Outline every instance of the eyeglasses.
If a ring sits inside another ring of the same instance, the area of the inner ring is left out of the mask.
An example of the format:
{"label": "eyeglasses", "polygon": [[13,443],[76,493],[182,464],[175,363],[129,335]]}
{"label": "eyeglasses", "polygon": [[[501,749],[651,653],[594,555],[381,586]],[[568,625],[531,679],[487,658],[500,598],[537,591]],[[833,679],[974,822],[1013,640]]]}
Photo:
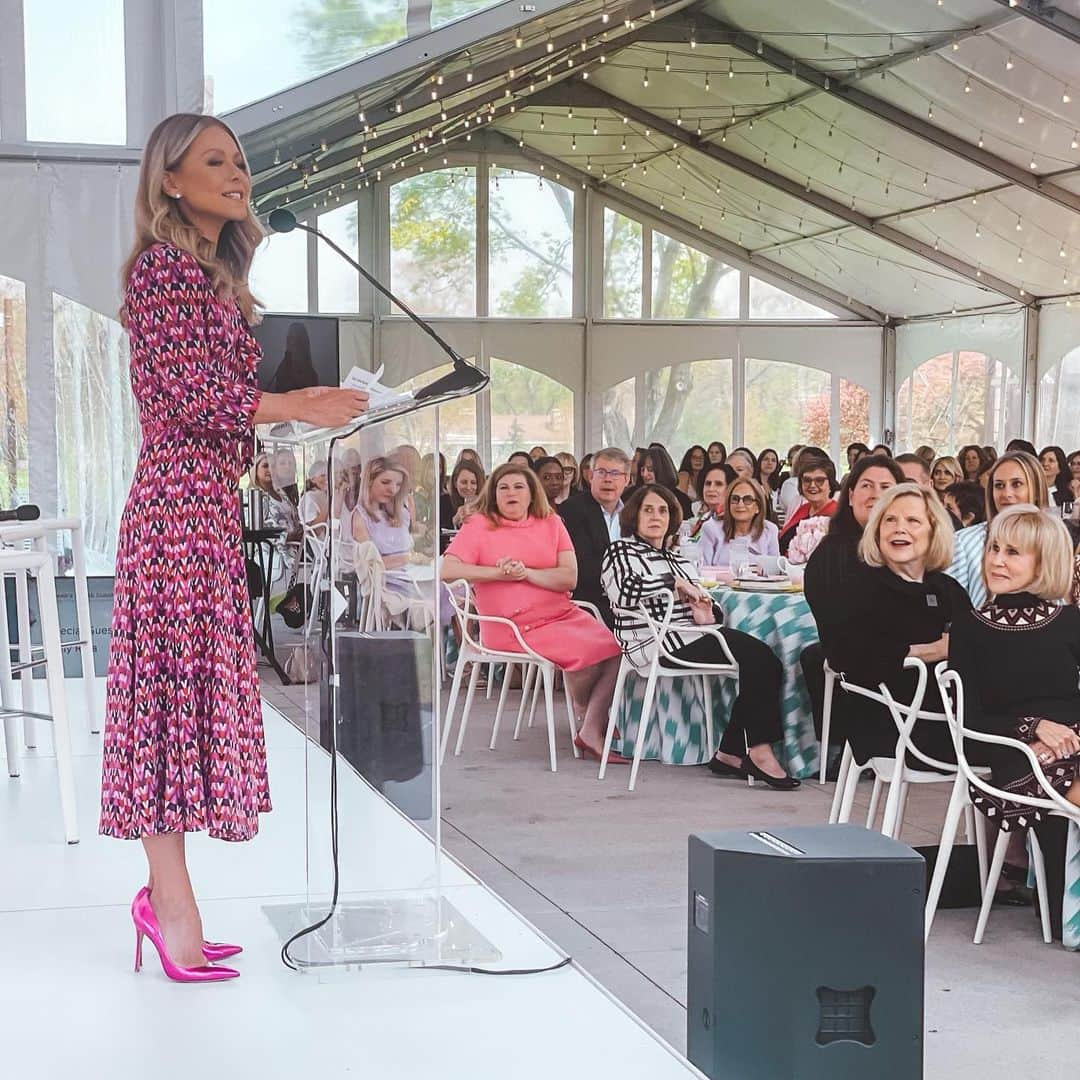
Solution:
{"label": "eyeglasses", "polygon": [[618,479],[626,476],[625,470],[617,470],[601,468],[593,468],[592,475],[601,479]]}
{"label": "eyeglasses", "polygon": [[804,476],[802,479],[802,486],[809,488],[819,488],[827,485],[828,481],[827,477],[818,477]]}
{"label": "eyeglasses", "polygon": [[756,496],[752,494],[740,495],[731,495],[729,500],[732,505],[748,505],[755,504],[757,501]]}
{"label": "eyeglasses", "polygon": [[562,468],[562,472],[565,477],[573,477],[576,473],[576,469],[572,467],[567,466]]}

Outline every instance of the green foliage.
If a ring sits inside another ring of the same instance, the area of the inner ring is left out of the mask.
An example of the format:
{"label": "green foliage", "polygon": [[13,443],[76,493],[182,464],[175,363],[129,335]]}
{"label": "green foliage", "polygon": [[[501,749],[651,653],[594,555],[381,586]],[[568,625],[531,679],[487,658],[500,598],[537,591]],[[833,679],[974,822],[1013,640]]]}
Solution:
{"label": "green foliage", "polygon": [[406,29],[406,4],[397,0],[320,0],[300,9],[294,17],[294,29],[301,44],[303,62],[310,74],[320,74],[355,60],[367,52],[404,38]]}

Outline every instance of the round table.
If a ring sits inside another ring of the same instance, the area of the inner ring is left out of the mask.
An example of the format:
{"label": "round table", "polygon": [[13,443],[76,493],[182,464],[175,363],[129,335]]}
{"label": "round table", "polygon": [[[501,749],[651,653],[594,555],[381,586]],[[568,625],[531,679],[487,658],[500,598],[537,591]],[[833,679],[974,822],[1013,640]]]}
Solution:
{"label": "round table", "polygon": [[[779,759],[793,777],[806,778],[817,774],[819,746],[814,728],[811,707],[799,660],[802,650],[819,639],[816,624],[802,592],[765,593],[720,586],[710,592],[724,614],[724,626],[747,633],[768,645],[782,663],[781,703],[783,742],[775,748]],[[654,712],[647,734],[643,757],[670,764],[699,765],[709,760],[703,724],[704,706],[698,679],[659,679],[655,697]],[[631,676],[626,683],[618,723],[621,739],[616,746],[621,754],[632,756],[640,720],[645,679]],[[727,725],[735,695],[735,685],[731,679],[718,680],[713,696],[715,730],[718,739]]]}

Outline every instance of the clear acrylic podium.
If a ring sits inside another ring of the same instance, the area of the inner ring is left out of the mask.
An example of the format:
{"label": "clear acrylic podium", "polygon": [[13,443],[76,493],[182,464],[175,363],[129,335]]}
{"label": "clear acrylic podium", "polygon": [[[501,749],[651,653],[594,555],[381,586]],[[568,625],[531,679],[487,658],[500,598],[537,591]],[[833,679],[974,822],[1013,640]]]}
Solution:
{"label": "clear acrylic podium", "polygon": [[[289,944],[288,955],[300,970],[321,970],[376,963],[474,965],[496,962],[501,956],[454,906],[452,881],[461,881],[460,870],[444,856],[441,837],[439,755],[442,658],[448,634],[448,604],[436,574],[440,542],[437,407],[395,406],[339,431],[302,431],[299,425],[270,425],[258,431],[263,447],[280,467],[293,455],[304,523],[303,540],[290,545],[307,588],[303,627],[277,639],[279,656],[298,650],[288,669],[308,680],[285,689],[303,713],[305,806],[276,810],[303,816],[307,892],[305,902],[266,910],[285,941],[313,924],[322,924]],[[330,476],[323,492],[306,480],[317,472],[327,462]]]}

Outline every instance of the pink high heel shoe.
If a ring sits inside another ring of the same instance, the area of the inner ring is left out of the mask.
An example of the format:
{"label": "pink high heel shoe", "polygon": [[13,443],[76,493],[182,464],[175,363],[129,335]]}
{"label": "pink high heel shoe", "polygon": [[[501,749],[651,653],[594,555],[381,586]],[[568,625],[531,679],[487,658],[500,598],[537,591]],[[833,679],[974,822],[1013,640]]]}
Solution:
{"label": "pink high heel shoe", "polygon": [[[207,961],[213,962],[229,958],[239,954],[244,950],[242,946],[228,943],[204,941],[202,952]],[[149,895],[149,888],[144,886],[137,895],[135,899],[144,894]]]}
{"label": "pink high heel shoe", "polygon": [[137,939],[135,961],[135,972],[140,971],[142,963],[142,943],[144,936],[150,939],[157,951],[164,972],[171,980],[179,982],[215,982],[236,978],[241,973],[228,967],[205,966],[185,968],[174,963],[169,955],[160,926],[151,906],[148,892],[144,887],[136,896],[130,909],[135,926]]}

